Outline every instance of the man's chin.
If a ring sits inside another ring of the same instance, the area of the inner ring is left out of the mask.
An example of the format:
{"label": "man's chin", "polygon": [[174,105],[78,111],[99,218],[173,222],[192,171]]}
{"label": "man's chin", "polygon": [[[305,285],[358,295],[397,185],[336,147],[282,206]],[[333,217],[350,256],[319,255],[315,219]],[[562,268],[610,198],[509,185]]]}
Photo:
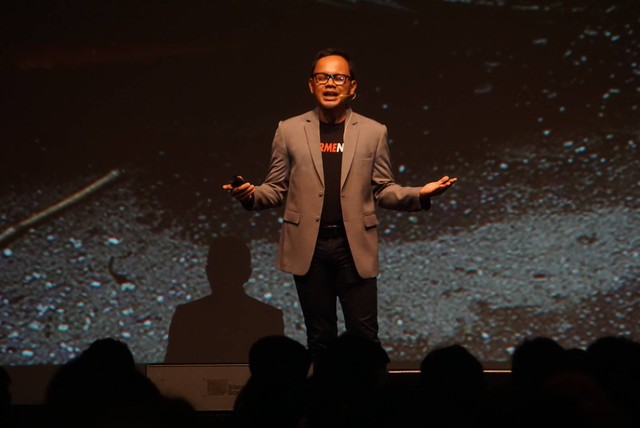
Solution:
{"label": "man's chin", "polygon": [[320,107],[324,108],[325,109],[333,109],[341,107],[344,104],[342,99],[338,97],[333,98],[329,99],[324,99],[320,101]]}

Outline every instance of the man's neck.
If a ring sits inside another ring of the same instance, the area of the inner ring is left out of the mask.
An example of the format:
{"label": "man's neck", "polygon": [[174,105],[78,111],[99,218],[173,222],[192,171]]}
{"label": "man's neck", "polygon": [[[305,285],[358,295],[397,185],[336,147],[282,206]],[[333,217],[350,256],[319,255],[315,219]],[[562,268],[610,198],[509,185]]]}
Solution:
{"label": "man's neck", "polygon": [[329,110],[319,108],[319,119],[323,122],[331,124],[334,124],[342,122],[346,120],[346,111],[347,111],[346,107],[342,107]]}

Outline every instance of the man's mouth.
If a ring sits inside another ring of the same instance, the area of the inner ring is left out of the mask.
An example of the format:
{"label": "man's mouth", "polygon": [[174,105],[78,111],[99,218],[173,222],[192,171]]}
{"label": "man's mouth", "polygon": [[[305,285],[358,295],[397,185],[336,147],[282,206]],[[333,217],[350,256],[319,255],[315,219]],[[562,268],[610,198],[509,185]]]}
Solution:
{"label": "man's mouth", "polygon": [[323,97],[326,98],[335,98],[339,97],[339,93],[335,91],[327,91],[323,92]]}

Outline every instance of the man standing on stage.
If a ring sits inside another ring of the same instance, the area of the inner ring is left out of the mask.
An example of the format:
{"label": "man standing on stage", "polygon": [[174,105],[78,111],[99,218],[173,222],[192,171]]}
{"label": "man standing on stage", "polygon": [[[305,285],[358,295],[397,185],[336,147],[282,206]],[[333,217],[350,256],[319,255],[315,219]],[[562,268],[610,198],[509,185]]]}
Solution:
{"label": "man standing on stage", "polygon": [[428,210],[430,206],[430,198],[442,194],[458,180],[447,176],[420,187],[402,187],[394,182],[387,142],[387,131],[384,125],[353,112],[348,102],[355,98],[357,86],[354,67],[348,55],[341,51],[330,49],[319,52],[313,64],[308,86],[318,106],[314,110],[280,122],[273,141],[270,167],[265,181],[258,187],[242,180],[222,186],[249,210],[261,210],[285,205],[276,265],[279,269],[293,274],[307,330],[308,347],[315,359],[337,334],[336,298],[340,301],[344,314],[346,330],[378,342],[377,298],[378,250],[376,203],[383,208],[406,211]]}

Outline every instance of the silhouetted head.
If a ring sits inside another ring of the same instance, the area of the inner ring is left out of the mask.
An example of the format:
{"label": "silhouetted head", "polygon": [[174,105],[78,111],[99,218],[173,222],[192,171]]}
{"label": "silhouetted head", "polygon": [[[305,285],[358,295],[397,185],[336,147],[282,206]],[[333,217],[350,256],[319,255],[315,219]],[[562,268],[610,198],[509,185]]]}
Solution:
{"label": "silhouetted head", "polygon": [[160,396],[159,392],[150,380],[136,369],[133,356],[127,345],[123,342],[111,338],[95,340],[81,355],[62,366],[56,373],[50,382],[47,389],[46,402],[54,410],[57,418],[64,418],[69,415],[69,411],[73,408],[74,418],[78,419],[88,415],[98,417],[98,409],[102,409],[108,406],[128,406],[153,402]]}
{"label": "silhouetted head", "polygon": [[135,370],[135,363],[134,358],[128,346],[124,342],[111,338],[105,338],[94,341],[81,355],[80,359],[87,364],[97,368],[104,368],[108,367],[114,370]]}
{"label": "silhouetted head", "polygon": [[300,343],[286,336],[268,336],[258,340],[252,345],[249,355],[249,366],[252,376],[264,378],[280,378],[295,381],[305,381],[311,364],[311,358],[307,349]]}
{"label": "silhouetted head", "polygon": [[369,389],[381,386],[386,379],[387,371],[387,366],[390,360],[387,354],[380,344],[361,336],[349,333],[344,333],[328,345],[320,357],[314,368],[314,377],[320,382],[342,385],[348,388]]}
{"label": "silhouetted head", "polygon": [[593,373],[593,365],[591,359],[586,350],[578,348],[573,348],[565,351],[565,356],[566,368],[568,371],[590,375],[594,374]]}
{"label": "silhouetted head", "polygon": [[251,376],[238,395],[235,401],[233,414],[234,422],[231,426],[244,427],[298,427],[306,409],[307,399],[308,372],[311,364],[311,358],[305,347],[294,340],[282,335],[262,337],[252,345],[249,355],[249,365]]}
{"label": "silhouetted head", "polygon": [[597,340],[587,348],[587,353],[592,364],[594,377],[602,385],[609,396],[624,408],[640,427],[640,409],[638,405],[640,401],[640,343],[621,337],[606,337]]}
{"label": "silhouetted head", "polygon": [[421,364],[421,373],[420,382],[423,389],[431,391],[437,394],[460,397],[465,396],[473,400],[485,392],[485,382],[483,368],[480,362],[466,349],[459,344],[433,350],[428,353]]}
{"label": "silhouetted head", "polygon": [[554,340],[550,338],[540,337],[526,340],[516,348],[512,356],[512,375],[514,387],[527,389],[541,386],[546,379],[566,369],[566,355],[564,349]]}
{"label": "silhouetted head", "polygon": [[251,255],[248,246],[240,239],[236,237],[221,237],[213,239],[210,243],[207,259],[206,271],[208,279],[212,289],[216,286],[220,285],[237,286],[244,284],[249,278],[251,274]]}
{"label": "silhouetted head", "polygon": [[608,373],[626,373],[621,377],[636,376],[640,376],[640,343],[621,337],[605,337],[597,340],[588,347],[587,353],[594,365],[594,369],[598,372],[598,377],[607,376]]}
{"label": "silhouetted head", "polygon": [[[9,375],[5,369],[0,365],[0,412],[3,413],[10,407],[11,403],[11,391],[10,393],[11,380]],[[4,416],[0,413],[0,421],[3,420],[2,416]]]}

